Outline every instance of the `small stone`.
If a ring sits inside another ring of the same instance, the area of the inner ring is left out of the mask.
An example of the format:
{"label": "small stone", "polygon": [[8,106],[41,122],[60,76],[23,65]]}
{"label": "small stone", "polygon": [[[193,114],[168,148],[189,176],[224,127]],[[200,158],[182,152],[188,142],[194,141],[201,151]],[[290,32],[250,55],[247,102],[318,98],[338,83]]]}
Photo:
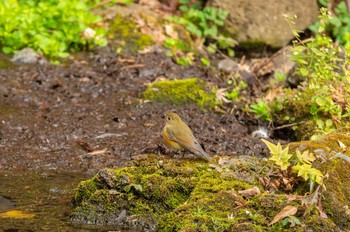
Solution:
{"label": "small stone", "polygon": [[32,49],[30,48],[24,48],[16,53],[11,60],[12,62],[20,64],[34,64],[38,63],[39,59],[42,57]]}
{"label": "small stone", "polygon": [[218,66],[217,64],[218,69],[224,72],[230,74],[228,73],[238,72],[239,70],[239,65],[236,61],[229,59],[224,59],[220,61],[219,60]]}

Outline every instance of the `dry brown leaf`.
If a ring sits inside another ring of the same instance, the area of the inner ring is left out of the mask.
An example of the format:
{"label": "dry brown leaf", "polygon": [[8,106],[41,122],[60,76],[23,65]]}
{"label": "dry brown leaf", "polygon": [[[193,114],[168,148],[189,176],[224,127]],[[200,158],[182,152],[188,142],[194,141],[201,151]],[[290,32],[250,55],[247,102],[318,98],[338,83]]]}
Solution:
{"label": "dry brown leaf", "polygon": [[328,218],[327,214],[323,211],[323,207],[322,206],[321,201],[319,201],[316,208],[317,208],[317,209],[319,213],[322,218],[327,219]]}
{"label": "dry brown leaf", "polygon": [[264,178],[260,177],[258,179],[260,185],[265,186],[265,183]]}
{"label": "dry brown leaf", "polygon": [[222,166],[223,165],[229,161],[225,158],[220,158],[218,162],[218,164]]}
{"label": "dry brown leaf", "polygon": [[286,191],[292,191],[293,187],[290,183],[288,183],[285,188]]}
{"label": "dry brown leaf", "polygon": [[346,150],[347,146],[342,142],[338,140],[337,142],[338,142],[339,147],[343,149],[344,150]]}
{"label": "dry brown leaf", "polygon": [[287,205],[289,206],[284,207],[274,218],[269,225],[271,225],[285,218],[286,217],[290,216],[295,215],[298,209],[296,208],[298,207]]}
{"label": "dry brown leaf", "polygon": [[285,196],[289,202],[291,201],[298,200],[296,199],[300,198],[300,196],[294,195],[287,195]]}
{"label": "dry brown leaf", "polygon": [[94,148],[88,144],[88,143],[84,141],[79,140],[75,142],[84,150],[88,152],[93,152],[94,150]]}
{"label": "dry brown leaf", "polygon": [[246,197],[253,196],[261,194],[261,192],[259,188],[257,187],[252,187],[254,188],[250,188],[245,190],[238,191],[239,194]]}
{"label": "dry brown leaf", "polygon": [[167,24],[169,25],[165,25],[165,31],[166,35],[167,35],[172,38],[174,39],[178,39],[179,37],[178,32],[174,29],[173,25]]}

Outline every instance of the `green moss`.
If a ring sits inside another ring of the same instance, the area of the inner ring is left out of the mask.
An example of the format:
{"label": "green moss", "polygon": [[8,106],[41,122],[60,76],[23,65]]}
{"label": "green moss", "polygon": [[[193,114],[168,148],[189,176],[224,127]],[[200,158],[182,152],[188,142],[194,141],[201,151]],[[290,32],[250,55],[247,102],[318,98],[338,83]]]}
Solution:
{"label": "green moss", "polygon": [[93,194],[94,194],[97,189],[96,183],[95,182],[95,178],[92,178],[92,179],[80,182],[76,190],[74,200],[75,198],[75,204],[80,204],[85,201],[89,200]]}
{"label": "green moss", "polygon": [[[234,175],[227,175],[228,171],[221,173],[211,169],[208,162],[188,160],[174,160],[159,156],[149,156],[148,159],[135,160],[130,166],[115,170],[109,169],[102,170],[91,180],[81,182],[78,186],[75,196],[76,208],[72,217],[84,221],[106,221],[113,220],[123,209],[127,209],[128,215],[135,217],[151,217],[157,221],[157,228],[161,231],[194,231],[198,230],[207,231],[222,231],[232,228],[236,220],[228,218],[234,208],[244,204],[244,199],[236,192],[254,186],[244,181],[235,180]],[[240,166],[246,162],[242,158],[242,163],[232,162]]]}
{"label": "green moss", "polygon": [[[292,200],[290,196],[284,193],[276,194],[265,192],[255,196],[247,197],[241,195],[238,191],[258,187],[263,191],[262,187],[258,183],[258,173],[267,163],[255,157],[221,157],[218,163],[216,159],[209,163],[198,160],[184,159],[171,159],[158,155],[150,155],[146,157],[135,160],[126,167],[114,170],[110,169],[101,170],[94,178],[80,183],[75,194],[76,207],[72,216],[75,221],[108,223],[114,225],[114,224],[128,228],[137,226],[141,230],[148,228],[154,228],[159,231],[300,231],[304,228],[315,228],[317,232],[323,226],[329,230],[348,228],[350,214],[346,207],[350,201],[350,188],[348,182],[350,166],[341,160],[335,160],[331,162],[320,163],[318,167],[328,170],[330,177],[326,184],[327,190],[322,192],[323,199],[322,201],[323,207],[329,218],[317,220],[318,214],[317,210],[312,210],[308,216],[302,216],[306,209],[299,196]],[[304,227],[297,226],[292,228],[287,226],[283,227],[281,221],[269,226],[269,224],[277,214],[287,205],[298,206],[298,211],[295,216],[301,220]],[[347,135],[331,135],[315,143],[303,142],[304,146],[315,149],[320,146],[324,149],[329,145],[335,145],[341,140],[346,146],[350,145]],[[116,220],[118,216],[124,209],[127,213],[124,219]],[[291,144],[291,148],[298,147],[302,144]],[[247,174],[251,178],[244,178],[242,172]]]}
{"label": "green moss", "polygon": [[[350,144],[350,137],[348,129],[343,129],[340,133],[340,131],[326,135],[317,140],[311,141],[305,141],[289,144],[292,150],[302,146],[306,149],[312,152],[319,151],[324,156],[325,162],[317,161],[319,162],[314,162],[313,166],[318,169],[324,174],[328,173],[328,177],[324,182],[326,189],[321,190],[323,198],[322,203],[324,211],[332,222],[337,224],[337,226],[344,229],[349,228],[350,214],[349,206],[350,204],[350,186],[349,182],[350,170],[350,163],[340,158],[328,159],[340,152],[350,157],[350,151],[347,149],[341,152],[340,142],[349,148]],[[305,186],[299,186],[300,189],[308,190],[308,183],[305,183]],[[330,222],[328,221],[323,223],[330,224]],[[302,194],[306,192],[305,191],[300,193]]]}
{"label": "green moss", "polygon": [[257,196],[248,201],[247,204],[251,209],[257,209],[252,211],[256,214],[261,215],[262,215],[264,219],[261,223],[268,224],[273,218],[276,214],[276,212],[278,212],[284,208],[285,206],[289,204],[287,197],[285,195],[281,195],[264,193],[262,194]]}
{"label": "green moss", "polygon": [[209,108],[215,106],[215,94],[213,90],[209,91],[206,90],[208,87],[206,83],[196,78],[188,78],[190,79],[176,80],[167,80],[156,82],[152,84],[145,90],[144,94],[144,98],[151,100],[165,103],[169,103],[177,105],[190,104],[194,103],[195,104],[202,108],[207,107]]}
{"label": "green moss", "polygon": [[309,217],[308,218],[306,222],[309,224],[313,225],[313,231],[335,231],[336,225],[330,220],[325,219],[318,215],[313,215]]}
{"label": "green moss", "polygon": [[243,42],[242,42],[238,45],[242,48],[251,51],[259,52],[260,51],[264,51],[262,50],[266,49],[266,43],[262,41],[258,40],[248,40]]}
{"label": "green moss", "polygon": [[121,52],[126,53],[132,53],[134,54],[146,47],[155,44],[151,36],[141,33],[137,27],[136,23],[128,19],[127,19],[120,15],[117,15],[114,20],[110,27],[108,36],[113,39],[112,46],[115,46],[116,52],[119,53]]}

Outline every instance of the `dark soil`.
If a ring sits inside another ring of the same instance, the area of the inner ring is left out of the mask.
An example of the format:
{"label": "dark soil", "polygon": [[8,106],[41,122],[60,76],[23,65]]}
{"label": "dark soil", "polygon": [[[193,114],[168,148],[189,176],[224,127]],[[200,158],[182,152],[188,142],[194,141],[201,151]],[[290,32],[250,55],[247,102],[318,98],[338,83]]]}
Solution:
{"label": "dark soil", "polygon": [[[60,170],[91,174],[104,167],[121,167],[136,155],[153,153],[171,155],[176,154],[166,149],[161,136],[161,130],[164,124],[162,116],[166,111],[176,111],[192,129],[196,137],[204,146],[207,152],[212,155],[260,155],[264,153],[264,145],[257,139],[251,137],[252,120],[238,111],[233,114],[220,114],[209,111],[205,112],[194,105],[181,106],[167,105],[142,100],[142,93],[148,84],[158,78],[177,79],[189,77],[197,77],[218,85],[223,82],[214,72],[194,67],[182,67],[175,64],[161,52],[127,57],[115,55],[106,48],[90,54],[79,54],[59,65],[13,66],[0,70],[0,151],[0,169],[6,170],[21,169],[37,169]],[[88,152],[106,149],[106,152],[90,156]],[[190,159],[190,153],[186,152]]]}

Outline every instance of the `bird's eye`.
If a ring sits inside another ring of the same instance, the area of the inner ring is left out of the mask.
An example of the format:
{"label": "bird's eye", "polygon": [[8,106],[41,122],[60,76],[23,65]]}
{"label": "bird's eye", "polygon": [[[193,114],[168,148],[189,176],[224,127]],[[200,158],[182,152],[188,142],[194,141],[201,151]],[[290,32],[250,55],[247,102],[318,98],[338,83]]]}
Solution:
{"label": "bird's eye", "polygon": [[169,117],[167,119],[168,121],[172,121],[170,120],[173,118]]}

